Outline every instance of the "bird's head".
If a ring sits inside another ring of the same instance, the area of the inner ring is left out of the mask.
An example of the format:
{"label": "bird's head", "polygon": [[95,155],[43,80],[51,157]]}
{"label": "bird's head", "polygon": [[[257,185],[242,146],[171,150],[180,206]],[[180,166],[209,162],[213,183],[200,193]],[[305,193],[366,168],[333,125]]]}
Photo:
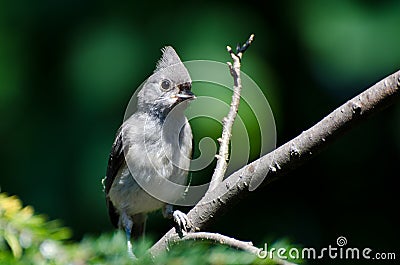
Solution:
{"label": "bird's head", "polygon": [[155,70],[152,76],[147,79],[138,95],[138,110],[162,116],[167,114],[176,106],[181,103],[186,105],[189,100],[195,99],[195,95],[191,91],[191,85],[192,81],[186,68],[173,48],[169,46],[162,49],[163,54],[161,58],[158,62]]}

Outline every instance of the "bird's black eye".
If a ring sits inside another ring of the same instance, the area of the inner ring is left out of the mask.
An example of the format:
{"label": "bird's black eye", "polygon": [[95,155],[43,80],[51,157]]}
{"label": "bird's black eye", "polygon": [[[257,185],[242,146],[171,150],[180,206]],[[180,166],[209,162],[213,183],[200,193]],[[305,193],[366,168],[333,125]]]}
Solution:
{"label": "bird's black eye", "polygon": [[167,90],[171,88],[171,81],[167,79],[164,79],[161,83],[161,88],[165,90]]}

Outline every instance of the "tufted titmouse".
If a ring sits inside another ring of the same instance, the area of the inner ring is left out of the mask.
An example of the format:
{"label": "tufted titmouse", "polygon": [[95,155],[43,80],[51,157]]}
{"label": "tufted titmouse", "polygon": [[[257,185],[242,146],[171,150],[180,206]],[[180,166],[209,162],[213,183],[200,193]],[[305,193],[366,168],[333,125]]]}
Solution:
{"label": "tufted titmouse", "polygon": [[[182,185],[186,184],[192,148],[192,133],[191,128],[183,112],[189,101],[195,98],[191,90],[191,79],[187,70],[173,48],[168,46],[163,49],[163,54],[157,65],[153,75],[147,79],[142,88],[138,94],[137,111],[122,124],[118,131],[110,153],[106,175],[103,182],[110,219],[113,225],[125,230],[127,238],[128,253],[134,256],[130,239],[132,235],[135,239],[144,233],[147,213],[163,208],[164,217],[173,218],[181,232],[190,227],[190,222],[185,214],[179,211],[173,211],[172,206],[147,193],[139,183],[147,183],[152,188],[157,188],[158,181],[151,181],[155,177],[161,177]],[[170,198],[177,200],[183,194],[169,194]]]}

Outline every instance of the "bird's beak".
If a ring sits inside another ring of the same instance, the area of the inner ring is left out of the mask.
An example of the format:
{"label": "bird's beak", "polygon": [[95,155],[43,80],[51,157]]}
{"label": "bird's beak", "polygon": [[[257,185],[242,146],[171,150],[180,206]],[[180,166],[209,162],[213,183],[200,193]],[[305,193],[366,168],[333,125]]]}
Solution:
{"label": "bird's beak", "polygon": [[196,99],[196,96],[189,90],[182,90],[181,92],[176,95],[179,99],[183,100],[192,99]]}
{"label": "bird's beak", "polygon": [[180,90],[178,94],[176,94],[176,97],[182,101],[189,99],[191,100],[196,99],[196,97],[190,89],[191,89],[191,85],[190,83],[186,83],[179,86],[179,88]]}

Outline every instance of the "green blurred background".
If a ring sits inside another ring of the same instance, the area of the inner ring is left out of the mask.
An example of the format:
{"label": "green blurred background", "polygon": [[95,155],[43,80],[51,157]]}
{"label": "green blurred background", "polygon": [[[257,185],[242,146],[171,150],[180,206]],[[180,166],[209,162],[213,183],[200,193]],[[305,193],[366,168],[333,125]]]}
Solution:
{"label": "green blurred background", "polygon": [[[115,132],[123,119],[125,108],[135,88],[151,74],[163,45],[173,45],[183,60],[207,59],[225,62],[230,59],[224,47],[244,40],[253,32],[256,36],[254,44],[244,57],[242,70],[255,80],[268,98],[276,120],[278,146],[308,128],[338,106],[382,78],[400,69],[400,1],[242,1],[237,3],[208,1],[184,4],[179,1],[140,2],[88,1],[0,1],[0,94],[1,190],[19,196],[26,203],[53,219],[60,219],[73,230],[76,240],[87,234],[99,234],[113,229],[109,223],[100,180],[104,176],[109,152]],[[400,151],[400,104],[389,108],[356,127],[316,158],[283,179],[256,192],[215,223],[211,230],[246,240],[252,240],[259,245],[284,237],[290,238],[294,243],[311,247],[324,247],[335,242],[338,236],[346,236],[350,246],[370,247],[375,251],[393,251],[399,249],[398,183]],[[156,238],[171,225],[155,213],[149,225],[149,230]],[[193,126],[195,135],[201,135],[202,126]]]}

